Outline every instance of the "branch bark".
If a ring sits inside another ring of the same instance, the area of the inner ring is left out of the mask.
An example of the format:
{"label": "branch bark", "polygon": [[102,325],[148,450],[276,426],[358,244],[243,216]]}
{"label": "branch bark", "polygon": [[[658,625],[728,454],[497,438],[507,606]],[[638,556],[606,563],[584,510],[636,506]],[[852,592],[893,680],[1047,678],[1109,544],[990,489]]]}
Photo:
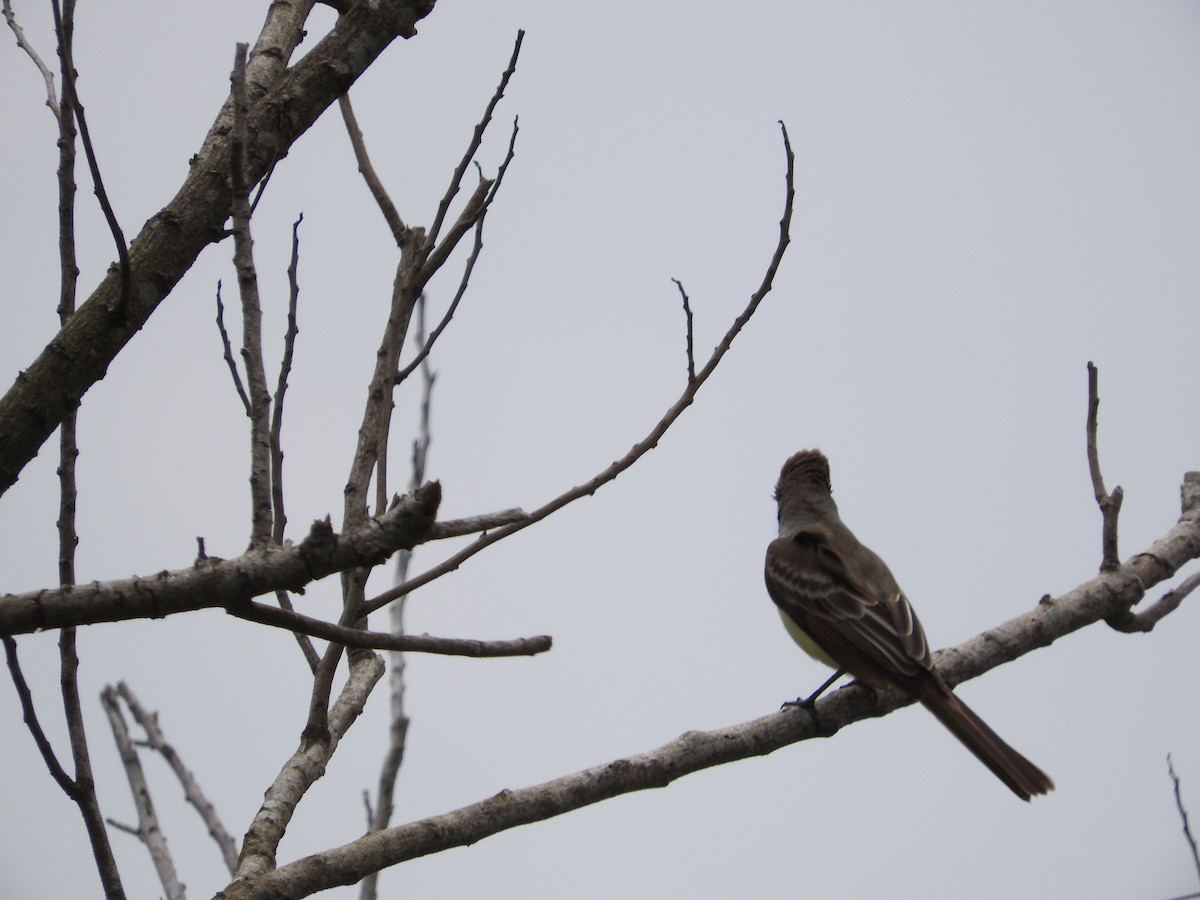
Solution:
{"label": "branch bark", "polygon": [[300,591],[310,582],[351,568],[376,565],[400,549],[410,549],[427,537],[440,500],[440,485],[435,481],[397,500],[387,513],[341,535],[335,534],[327,520],[316,522],[301,544],[253,549],[234,559],[204,558],[191,568],[161,572],[155,576],[37,591],[0,597],[0,634],[30,633],[42,629],[163,616],[200,609],[233,606],[256,596],[280,589]]}
{"label": "branch bark", "polygon": [[136,829],[127,829],[137,836],[148,850],[168,900],[183,900],[185,895],[183,886],[180,882],[151,798],[147,781],[119,704],[117,691],[108,685],[101,693],[101,702],[109,721],[122,763],[125,769],[137,813],[138,823]]}
{"label": "branch bark", "polygon": [[[188,769],[175,749],[166,739],[159,725],[157,713],[147,711],[126,683],[122,681],[116,686],[116,692],[125,703],[136,721],[145,733],[147,746],[161,755],[170,767],[183,788],[186,800],[193,806],[203,821],[210,835],[217,844],[231,874],[235,871],[237,856],[236,843],[225,827],[211,802],[207,799],[194,774]],[[111,687],[106,689],[105,694],[113,692]],[[111,704],[117,708],[114,696]],[[106,698],[106,708],[109,702]]]}

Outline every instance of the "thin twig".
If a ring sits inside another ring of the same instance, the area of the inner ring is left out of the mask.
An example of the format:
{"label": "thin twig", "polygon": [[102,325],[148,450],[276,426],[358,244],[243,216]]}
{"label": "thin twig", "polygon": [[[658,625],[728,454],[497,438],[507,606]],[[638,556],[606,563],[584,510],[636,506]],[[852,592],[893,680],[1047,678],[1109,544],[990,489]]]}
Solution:
{"label": "thin twig", "polygon": [[142,767],[119,706],[117,691],[108,685],[101,693],[101,702],[109,721],[122,763],[125,769],[138,818],[138,825],[134,832],[147,848],[155,867],[168,900],[183,900],[185,894],[183,886],[178,879],[165,837],[160,827]]}
{"label": "thin twig", "polygon": [[575,500],[590,495],[625,471],[653,447],[692,402],[700,388],[713,373],[735,338],[752,316],[771,288],[774,278],[790,240],[789,230],[794,206],[794,156],[785,126],[780,123],[786,158],[785,196],[784,210],[779,225],[779,238],[762,281],[739,316],[734,321],[703,367],[677,400],[647,435],[622,457],[588,481],[562,494],[530,513],[527,518],[482,535],[460,552],[411,580],[382,593],[366,603],[366,612],[371,612],[453,570],[481,550],[552,514]]}
{"label": "thin twig", "polygon": [[510,60],[492,97],[489,102],[481,119],[475,126],[471,140],[463,157],[451,178],[450,185],[440,201],[433,223],[428,232],[427,243],[432,247],[436,242],[450,205],[458,191],[462,178],[479,148],[484,134],[495,110],[502,98],[515,69],[525,34],[524,30],[518,30]]}
{"label": "thin twig", "polygon": [[417,353],[412,361],[397,373],[395,380],[397,385],[402,382],[426,360],[433,345],[450,322],[466,290],[475,265],[483,246],[482,238],[484,215],[481,215],[476,223],[474,245],[465,265],[458,289],[442,318],[428,338],[423,340]]}
{"label": "thin twig", "polygon": [[518,131],[518,119],[514,118],[513,128],[505,158],[500,167],[494,180],[489,182],[480,175],[480,184],[487,183],[489,192],[475,223],[475,238],[473,247],[464,267],[459,286],[452,301],[440,321],[411,362],[396,375],[396,384],[403,382],[428,356],[434,344],[448,325],[467,289],[475,266],[483,247],[482,233],[487,210],[503,182],[504,176],[515,154],[515,142]]}
{"label": "thin twig", "polygon": [[[515,144],[519,131],[519,116],[514,115],[509,144],[504,158],[497,171],[496,177],[491,182],[490,192],[485,203],[485,207],[490,207],[503,182],[506,173],[515,155]],[[480,181],[484,180],[482,173],[482,167],[476,162],[477,167],[480,173]]]}
{"label": "thin twig", "polygon": [[366,149],[364,138],[354,113],[349,96],[347,93],[339,98],[339,106],[355,155],[359,170],[378,205],[398,246],[402,247],[410,234],[388,194],[372,164]]}
{"label": "thin twig", "polygon": [[273,505],[273,526],[272,537],[275,543],[282,544],[285,534],[287,521],[283,485],[283,463],[284,457],[281,440],[284,402],[293,363],[295,342],[299,332],[297,314],[299,289],[298,278],[299,244],[298,230],[303,220],[302,212],[293,224],[291,259],[287,270],[289,285],[289,300],[284,348],[272,405],[272,418],[270,432],[272,501]]}
{"label": "thin twig", "polygon": [[167,742],[158,722],[157,714],[150,713],[146,710],[126,683],[122,681],[117,684],[117,691],[146,735],[146,746],[160,754],[173,771],[184,790],[186,800],[195,808],[220,850],[227,867],[231,873],[236,869],[237,849],[235,841],[224,826],[214,807],[204,794],[192,772],[188,769],[173,746]]}
{"label": "thin twig", "polygon": [[373,632],[331,623],[293,611],[289,611],[251,601],[228,606],[226,610],[233,617],[291,631],[296,631],[347,647],[382,650],[390,650],[482,658],[536,655],[551,650],[552,638],[544,635],[508,640],[479,640]]}
{"label": "thin twig", "polygon": [[689,384],[695,380],[694,346],[693,339],[693,316],[688,295],[679,279],[672,278],[678,289],[681,297],[685,318],[686,348],[688,379]]}
{"label": "thin twig", "polygon": [[1169,753],[1167,757],[1169,774],[1174,786],[1174,794],[1177,807],[1182,823],[1183,832],[1191,853],[1197,872],[1198,878],[1200,878],[1200,851],[1197,846],[1197,842],[1191,832],[1187,812],[1184,806],[1181,793],[1181,782],[1173,767],[1172,757]]}
{"label": "thin twig", "polygon": [[1118,486],[1110,494],[1106,491],[1100,468],[1098,453],[1097,430],[1099,400],[1098,391],[1098,368],[1089,361],[1087,365],[1088,375],[1088,409],[1086,426],[1088,463],[1096,500],[1102,515],[1102,559],[1101,570],[1112,570],[1120,566],[1118,547],[1118,517],[1123,497],[1123,490]]}
{"label": "thin twig", "polygon": [[231,343],[224,322],[224,307],[221,296],[222,282],[218,280],[216,295],[216,322],[222,342],[225,360],[232,377],[238,395],[242,402],[247,417],[251,417],[250,401],[246,394],[232,350]]}
{"label": "thin twig", "polygon": [[46,105],[50,108],[56,119],[61,122],[61,108],[56,94],[53,71],[47,66],[28,41],[22,28],[17,22],[11,6],[11,0],[3,0],[2,6],[4,18],[15,35],[18,47],[28,55],[41,74],[45,83],[47,96]]}
{"label": "thin twig", "polygon": [[0,637],[5,649],[8,668],[22,708],[23,719],[45,763],[50,774],[68,797],[74,799],[78,794],[77,786],[61,765],[39,722],[31,693],[20,666],[16,641],[10,636],[5,635]]}
{"label": "thin twig", "polygon": [[[95,193],[113,237],[117,249],[121,282],[118,304],[111,312],[112,320],[118,324],[125,324],[129,308],[131,275],[128,249],[122,232],[104,187],[98,163],[88,129],[84,110],[76,89],[76,75],[69,32],[73,27],[70,16],[64,16],[58,0],[52,0],[52,7],[62,62],[64,96],[63,105],[69,104],[78,122],[79,131],[92,179]],[[73,6],[73,0],[69,0],[69,6]]]}
{"label": "thin twig", "polygon": [[[321,658],[307,635],[299,631],[292,631],[311,671],[315,674]],[[294,612],[294,606],[287,591],[278,589],[275,593],[278,607],[287,612]]]}

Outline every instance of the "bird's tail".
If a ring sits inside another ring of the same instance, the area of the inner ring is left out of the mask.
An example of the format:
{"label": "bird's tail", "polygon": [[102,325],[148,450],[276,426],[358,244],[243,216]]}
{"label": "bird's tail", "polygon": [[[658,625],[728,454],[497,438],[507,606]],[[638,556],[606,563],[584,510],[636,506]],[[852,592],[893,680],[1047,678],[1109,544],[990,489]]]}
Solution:
{"label": "bird's tail", "polygon": [[1027,801],[1033,796],[1044,794],[1055,788],[1053,782],[1043,771],[1005,742],[978,716],[949,689],[940,679],[927,681],[918,699],[968,749],[1018,796]]}

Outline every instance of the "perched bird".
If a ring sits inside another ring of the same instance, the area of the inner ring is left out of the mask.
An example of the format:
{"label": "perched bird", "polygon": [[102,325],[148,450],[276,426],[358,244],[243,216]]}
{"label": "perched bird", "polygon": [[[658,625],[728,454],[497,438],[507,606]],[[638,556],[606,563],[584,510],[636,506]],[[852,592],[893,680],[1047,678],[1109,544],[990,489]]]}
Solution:
{"label": "perched bird", "polygon": [[[926,707],[982,762],[1018,796],[1025,800],[1052,791],[1054,784],[1044,772],[1006,743],[950,690],[934,664],[922,626],[908,600],[883,560],[860,542],[841,520],[831,493],[829,462],[819,450],[803,450],[790,457],[782,468],[775,495],[778,505],[779,536],[768,545],[765,564],[766,586],[792,638],[813,657],[873,687],[897,686]],[[810,705],[821,690],[801,704]]]}

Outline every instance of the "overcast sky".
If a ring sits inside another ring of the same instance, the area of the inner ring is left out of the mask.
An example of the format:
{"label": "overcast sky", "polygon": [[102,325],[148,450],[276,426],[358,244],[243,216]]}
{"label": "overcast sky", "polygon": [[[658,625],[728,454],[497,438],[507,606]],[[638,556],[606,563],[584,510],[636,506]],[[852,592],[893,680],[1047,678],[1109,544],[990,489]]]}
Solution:
{"label": "overcast sky", "polygon": [[[797,152],[797,205],[791,245],[771,294],[680,423],[629,474],[416,594],[408,610],[411,631],[481,639],[553,634],[551,653],[517,661],[411,657],[407,695],[412,718],[395,822],[427,816],[662,744],[689,729],[714,729],[759,717],[817,686],[827,673],[791,645],[762,586],[762,554],[776,527],[771,493],[783,459],[804,446],[826,451],[843,519],[888,561],[938,647],[956,644],[1094,576],[1100,561],[1100,524],[1085,463],[1086,362],[1100,366],[1102,463],[1109,486],[1124,486],[1121,555],[1143,551],[1177,520],[1182,473],[1200,468],[1196,349],[1200,313],[1200,5],[1180,2],[661,3],[442,2],[409,41],[396,43],[351,92],[376,165],[406,221],[426,225],[522,28],[528,31],[518,71],[480,157],[489,175],[502,160],[513,116],[521,117],[516,159],[491,215],[472,289],[437,350],[430,477],[442,481],[444,518],[540,504],[601,470],[649,431],[686,383],[683,318],[673,276],[689,289],[703,358],[762,279],[783,205],[782,118]],[[1149,635],[1126,636],[1097,625],[961,687],[962,697],[1058,784],[1051,796],[1021,804],[920,708],[511,832],[385,872],[385,897],[793,897],[1168,898],[1198,889],[1165,767],[1171,752],[1194,817],[1200,816],[1199,613],[1192,600]],[[237,556],[249,536],[247,429],[213,326],[215,282],[235,283],[228,245],[211,247],[82,403],[78,580],[118,578],[190,565],[201,534],[211,555]],[[336,521],[397,255],[333,109],[297,144],[275,174],[253,222],[271,367],[283,338],[290,223],[303,211],[299,340],[284,432],[290,537],[329,512]],[[97,699],[100,688],[123,678],[149,707],[239,837],[303,727],[310,677],[291,637],[210,612],[80,630],[81,682],[104,813],[128,823],[133,806]],[[129,237],[172,197],[227,91],[235,42],[256,39],[266,3],[128,3],[82,3],[75,37],[80,88],[112,202]],[[5,296],[0,355],[15,378],[57,330],[56,135],[40,77],[6,32],[0,46]],[[99,896],[81,821],[41,765],[10,685],[0,685],[0,896]],[[280,862],[354,839],[365,827],[361,791],[374,786],[387,724],[383,686],[292,823]],[[56,583],[56,440],[0,501],[0,593]],[[163,766],[148,760],[153,795],[190,896],[207,897],[227,881],[218,853]],[[21,638],[24,667],[59,755],[69,758],[57,695],[56,634]],[[80,163],[80,297],[88,296],[115,255]],[[133,837],[112,835],[130,897],[161,894],[147,855]],[[392,473],[397,488],[416,416],[414,386],[399,394]],[[46,4],[15,4],[43,56],[54,57]],[[339,586],[332,578],[303,597],[303,610],[335,619]],[[439,311],[459,281],[453,267],[430,287]],[[321,7],[308,30],[313,43],[334,17]],[[420,548],[416,572],[454,547]]]}

